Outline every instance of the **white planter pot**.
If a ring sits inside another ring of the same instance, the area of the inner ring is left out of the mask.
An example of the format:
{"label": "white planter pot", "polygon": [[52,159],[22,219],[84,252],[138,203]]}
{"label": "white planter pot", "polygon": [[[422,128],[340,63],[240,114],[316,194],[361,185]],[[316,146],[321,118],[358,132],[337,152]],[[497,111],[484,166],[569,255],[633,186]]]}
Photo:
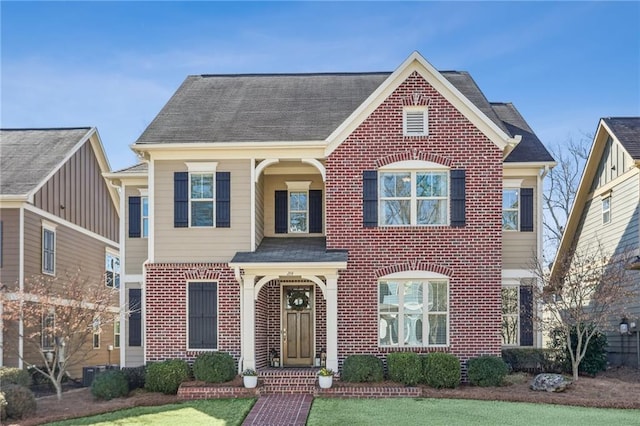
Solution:
{"label": "white planter pot", "polygon": [[320,388],[326,389],[331,388],[332,384],[333,376],[318,376],[319,384]]}
{"label": "white planter pot", "polygon": [[257,385],[258,377],[256,376],[243,376],[243,383],[245,388],[255,388]]}

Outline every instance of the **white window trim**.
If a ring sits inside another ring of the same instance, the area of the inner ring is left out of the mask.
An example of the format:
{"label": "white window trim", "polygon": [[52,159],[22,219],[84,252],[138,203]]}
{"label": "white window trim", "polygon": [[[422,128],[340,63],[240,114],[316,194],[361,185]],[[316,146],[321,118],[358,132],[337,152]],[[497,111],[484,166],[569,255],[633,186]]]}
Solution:
{"label": "white window trim", "polygon": [[[611,201],[612,203],[611,195],[611,191],[601,195],[601,211],[602,225],[606,225],[611,223],[611,214],[612,216],[611,207]],[[605,201],[608,201],[608,207],[606,210],[605,207]],[[605,213],[608,213],[608,220],[605,221]]]}
{"label": "white window trim", "polygon": [[[380,277],[377,281],[378,301],[380,298],[380,283],[387,281],[396,281],[399,286],[403,286],[406,281],[421,281],[423,288],[422,333],[422,345],[410,345],[400,344],[401,339],[404,339],[404,303],[401,303],[400,296],[400,291],[398,298],[398,319],[403,321],[402,326],[398,325],[398,345],[381,345],[379,337],[377,345],[381,348],[445,348],[450,346],[450,332],[451,328],[450,319],[451,304],[450,297],[450,282],[449,277],[440,274],[427,272],[426,274],[419,271],[409,271],[408,273],[404,273],[391,274],[384,277]],[[428,286],[430,282],[437,283],[446,283],[447,294],[446,295],[447,300],[446,323],[446,342],[443,344],[429,344],[429,314],[434,314],[441,315],[446,313],[441,311],[428,311],[428,297],[429,295]],[[378,305],[377,312],[377,327],[379,327],[381,313]]]}
{"label": "white window trim", "polygon": [[521,187],[507,187],[503,186],[503,199],[504,197],[504,191],[512,190],[513,191],[517,191],[517,208],[513,209],[506,209],[502,208],[502,215],[506,211],[516,211],[517,217],[516,229],[504,229],[504,226],[502,229],[503,232],[519,232],[521,224],[520,205]]}
{"label": "white window trim", "polygon": [[[113,342],[114,342],[113,348],[120,348],[121,346],[122,333],[121,332],[121,325],[119,320],[119,316],[114,319],[113,326],[114,338]],[[120,338],[116,339],[116,337],[117,336]],[[115,331],[117,330],[118,332]]]}
{"label": "white window trim", "polygon": [[[504,288],[516,288],[517,305],[516,314],[507,314],[507,316],[512,317],[516,317],[517,321],[517,327],[516,331],[517,333],[516,340],[516,344],[507,344],[501,343],[502,347],[510,347],[508,348],[516,347],[520,347],[520,313],[521,309],[520,292],[520,288],[521,284],[517,281],[510,280],[506,280],[502,282],[501,290]],[[502,327],[502,314],[501,316],[501,329]],[[502,304],[502,296],[501,298],[501,306]],[[502,311],[502,305],[501,308]]]}
{"label": "white window trim", "polygon": [[44,337],[45,322],[47,317],[52,316],[53,318],[53,327],[55,330],[55,323],[56,319],[55,315],[55,311],[52,307],[47,313],[43,312],[42,316],[41,331],[41,347],[42,351],[47,352],[51,351],[55,349],[55,334],[51,335],[51,340],[52,346],[44,346]]}
{"label": "white window trim", "polygon": [[[187,281],[185,288],[186,292],[185,298],[186,302],[185,311],[186,309],[186,343],[187,351],[210,352],[219,352],[219,341],[220,319],[219,321],[220,313],[220,283],[218,280],[202,279],[200,280],[191,280]],[[216,313],[218,317],[216,324],[216,332],[217,340],[215,349],[207,348],[191,348],[189,345],[189,338],[190,334],[189,325],[189,285],[192,283],[198,283],[200,282],[210,283],[214,283],[217,285],[216,304]]]}
{"label": "white window trim", "polygon": [[[56,275],[56,269],[57,239],[56,224],[43,220],[42,221],[42,233],[41,231],[42,250],[41,269],[43,274],[54,276]],[[53,233],[53,248],[52,271],[45,270],[45,231]]]}
{"label": "white window trim", "polygon": [[[140,228],[141,226],[140,232],[141,238],[148,238],[148,234],[149,212],[149,202],[148,195],[141,195],[140,200],[140,212],[141,216],[140,221]],[[147,205],[147,216],[144,215],[144,203],[146,199]],[[145,229],[144,224],[145,218],[147,221],[147,232],[145,235]]]}
{"label": "white window trim", "polygon": [[[189,176],[188,183],[188,218],[189,228],[215,228],[216,222],[216,173],[215,168],[212,170],[189,171],[188,176]],[[212,175],[212,190],[213,198],[203,198],[193,199],[191,195],[192,175]],[[211,202],[212,206],[212,225],[208,226],[197,226],[192,224],[192,203],[195,202]],[[216,163],[202,163],[205,164],[218,164]]]}
{"label": "white window trim", "polygon": [[[101,321],[99,317],[95,317],[93,321],[92,326],[93,331],[92,336],[92,345],[93,349],[100,349],[101,345],[101,325],[102,327]],[[97,347],[96,344],[96,336],[97,338]],[[96,323],[97,325],[97,330],[96,327]]]}
{"label": "white window trim", "polygon": [[[403,136],[415,137],[428,136],[429,132],[428,125],[428,106],[404,106],[403,109]],[[408,124],[408,114],[417,113],[417,112],[422,113],[422,124],[423,132],[409,132]]]}
{"label": "white window trim", "polygon": [[[287,197],[287,221],[288,233],[301,234],[309,234],[309,191],[312,181],[285,181],[288,190]],[[292,191],[294,193],[305,193],[307,201],[305,213],[307,219],[306,222],[306,229],[302,231],[296,231],[291,229],[291,213],[300,213],[304,211],[300,210],[292,210],[290,203]]]}
{"label": "white window trim", "polygon": [[[114,250],[110,248],[105,248],[105,277],[104,281],[106,286],[115,289],[113,290],[118,290],[122,283],[122,277],[123,279],[122,271],[122,265],[119,252]],[[106,273],[109,271],[106,268],[106,260],[107,256],[111,256],[117,258],[120,266],[120,270],[117,274],[119,278],[118,284],[119,283],[118,287],[116,287],[116,270],[110,272],[113,272],[113,286],[107,286],[107,280]]]}
{"label": "white window trim", "polygon": [[[393,167],[387,167],[378,169],[378,185],[377,189],[378,193],[378,225],[381,227],[407,227],[411,226],[426,227],[450,226],[450,210],[451,188],[450,169],[447,167],[441,167],[425,169],[419,168],[405,169]],[[447,185],[447,193],[445,197],[417,197],[417,173],[446,173]],[[381,174],[386,173],[410,173],[411,185],[409,197],[383,197],[381,194]],[[445,220],[443,223],[431,224],[417,224],[418,216],[418,199],[423,200],[445,200],[446,209]],[[383,222],[384,218],[382,202],[387,200],[391,201],[396,200],[406,200],[410,200],[410,224],[387,224]]]}

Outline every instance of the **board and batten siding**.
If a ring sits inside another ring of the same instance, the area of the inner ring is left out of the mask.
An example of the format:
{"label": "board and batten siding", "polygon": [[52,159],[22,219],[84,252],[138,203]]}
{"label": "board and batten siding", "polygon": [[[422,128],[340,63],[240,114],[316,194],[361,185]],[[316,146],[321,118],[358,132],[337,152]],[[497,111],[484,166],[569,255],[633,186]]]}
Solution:
{"label": "board and batten siding", "polygon": [[217,166],[217,172],[230,172],[231,192],[231,226],[227,228],[213,228],[200,227],[174,228],[174,172],[188,172],[184,161],[154,161],[154,168],[155,183],[154,188],[154,239],[155,263],[209,263],[228,262],[239,251],[251,251],[251,237],[251,164],[249,160],[219,160]]}
{"label": "board and batten siding", "polygon": [[8,289],[16,288],[19,277],[19,237],[20,209],[12,209],[4,208],[0,210],[0,220],[2,223],[2,256],[0,268],[0,285],[7,285]]}
{"label": "board and batten siding", "polygon": [[[531,269],[531,266],[537,255],[537,243],[538,229],[537,229],[539,209],[537,197],[537,179],[534,177],[523,177],[522,188],[533,188],[533,220],[534,228],[533,232],[507,231],[502,232],[503,239],[502,252],[502,264],[503,269]],[[509,176],[509,180],[521,178]]]}
{"label": "board and batten siding", "polygon": [[125,242],[124,240],[126,257],[125,268],[125,274],[130,275],[143,273],[143,263],[148,259],[148,238],[142,238],[142,231],[141,232],[141,237],[131,238],[129,236],[129,197],[140,197],[140,191],[138,187],[127,186],[125,189],[125,211],[121,220],[125,221]]}
{"label": "board and batten siding", "polygon": [[119,217],[105,180],[102,176],[99,164],[90,142],[88,140],[36,193],[34,197],[34,205],[41,209],[111,240],[117,242],[119,237]]}

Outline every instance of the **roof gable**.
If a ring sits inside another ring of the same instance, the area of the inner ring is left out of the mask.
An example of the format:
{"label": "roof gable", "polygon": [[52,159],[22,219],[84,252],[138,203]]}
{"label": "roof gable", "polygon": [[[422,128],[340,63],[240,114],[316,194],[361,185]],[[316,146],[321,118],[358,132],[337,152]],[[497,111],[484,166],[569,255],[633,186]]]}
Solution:
{"label": "roof gable", "polygon": [[621,143],[624,148],[634,160],[640,160],[640,117],[611,117],[607,118],[603,118],[602,120],[604,124],[609,130],[612,136],[616,138]]}

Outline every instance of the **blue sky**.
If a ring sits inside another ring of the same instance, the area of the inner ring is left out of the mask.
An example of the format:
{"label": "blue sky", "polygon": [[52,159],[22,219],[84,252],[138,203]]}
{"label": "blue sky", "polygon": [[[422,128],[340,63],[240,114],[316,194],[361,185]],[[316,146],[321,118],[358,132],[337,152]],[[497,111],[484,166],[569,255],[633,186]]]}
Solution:
{"label": "blue sky", "polygon": [[438,70],[468,70],[490,101],[512,101],[547,146],[593,133],[601,116],[640,116],[640,2],[271,2],[1,2],[1,127],[35,127],[97,126],[113,169],[120,169],[137,161],[128,148],[151,121],[188,74],[371,71],[393,71],[416,49]]}

